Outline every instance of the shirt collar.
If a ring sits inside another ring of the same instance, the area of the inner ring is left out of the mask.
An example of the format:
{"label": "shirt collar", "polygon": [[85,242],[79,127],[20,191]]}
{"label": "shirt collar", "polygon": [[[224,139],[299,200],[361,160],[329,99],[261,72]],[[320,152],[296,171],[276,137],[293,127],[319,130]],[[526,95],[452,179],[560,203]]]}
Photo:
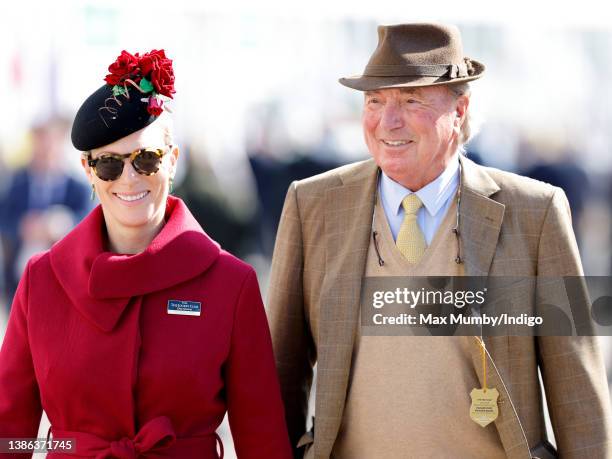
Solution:
{"label": "shirt collar", "polygon": [[[431,216],[435,216],[454,193],[457,188],[459,180],[459,165],[458,154],[456,154],[443,172],[434,180],[416,192],[416,193]],[[380,189],[381,198],[384,202],[386,209],[392,209],[396,216],[399,214],[402,202],[405,197],[413,193],[413,192],[395,181],[382,172],[381,176]]]}

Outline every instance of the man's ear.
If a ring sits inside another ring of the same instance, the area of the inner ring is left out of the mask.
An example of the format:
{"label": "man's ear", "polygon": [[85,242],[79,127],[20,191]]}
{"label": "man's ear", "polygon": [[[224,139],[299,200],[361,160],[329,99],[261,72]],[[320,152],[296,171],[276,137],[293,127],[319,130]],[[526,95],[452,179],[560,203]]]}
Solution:
{"label": "man's ear", "polygon": [[459,96],[455,102],[455,110],[457,117],[461,122],[459,125],[460,128],[462,123],[463,125],[463,120],[470,104],[470,98],[464,95],[463,96]]}
{"label": "man's ear", "polygon": [[462,125],[469,106],[469,97],[465,96],[466,95],[461,95],[456,99],[455,104],[455,110],[456,114],[454,128],[461,128]]}

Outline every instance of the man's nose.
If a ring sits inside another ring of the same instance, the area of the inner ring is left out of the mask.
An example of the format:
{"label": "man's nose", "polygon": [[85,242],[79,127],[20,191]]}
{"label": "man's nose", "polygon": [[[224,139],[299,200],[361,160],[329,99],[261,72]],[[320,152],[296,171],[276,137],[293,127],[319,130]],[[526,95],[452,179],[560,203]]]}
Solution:
{"label": "man's nose", "polygon": [[393,103],[387,103],[384,107],[380,123],[383,128],[387,130],[392,130],[397,129],[403,127],[403,121],[402,117],[401,108],[397,104]]}

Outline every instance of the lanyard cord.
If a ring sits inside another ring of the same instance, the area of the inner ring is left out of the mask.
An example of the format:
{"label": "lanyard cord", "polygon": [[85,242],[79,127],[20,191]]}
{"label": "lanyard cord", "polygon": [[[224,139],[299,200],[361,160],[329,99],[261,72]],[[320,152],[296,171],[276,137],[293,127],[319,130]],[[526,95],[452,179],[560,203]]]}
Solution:
{"label": "lanyard cord", "polygon": [[487,374],[486,355],[485,344],[483,339],[475,336],[474,338],[475,338],[479,345],[481,353],[482,360],[483,374],[483,389],[485,393],[487,390]]}
{"label": "lanyard cord", "polygon": [[373,209],[371,231],[372,229],[372,236],[376,253],[377,255],[379,266],[383,267],[385,263],[380,254],[378,243],[377,239],[378,233],[375,229],[376,215],[376,210],[378,191],[380,182],[381,170],[380,168],[377,168],[377,177],[375,190],[374,195],[374,204]]}

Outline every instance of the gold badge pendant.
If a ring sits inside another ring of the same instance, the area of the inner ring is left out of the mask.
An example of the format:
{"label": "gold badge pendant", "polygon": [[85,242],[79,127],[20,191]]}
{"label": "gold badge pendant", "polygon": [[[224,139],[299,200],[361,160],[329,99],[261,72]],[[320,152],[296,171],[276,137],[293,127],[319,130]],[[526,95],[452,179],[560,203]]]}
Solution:
{"label": "gold badge pendant", "polygon": [[496,419],[499,413],[498,408],[497,401],[499,394],[496,388],[485,388],[481,389],[473,389],[470,394],[472,401],[470,412],[471,419],[483,427],[485,427]]}
{"label": "gold badge pendant", "polygon": [[497,388],[487,388],[486,380],[487,370],[487,364],[485,343],[482,339],[475,337],[480,347],[483,367],[483,389],[478,389],[474,388],[470,393],[472,401],[470,409],[470,416],[473,421],[484,427],[497,419],[499,412],[497,402],[499,395]]}

